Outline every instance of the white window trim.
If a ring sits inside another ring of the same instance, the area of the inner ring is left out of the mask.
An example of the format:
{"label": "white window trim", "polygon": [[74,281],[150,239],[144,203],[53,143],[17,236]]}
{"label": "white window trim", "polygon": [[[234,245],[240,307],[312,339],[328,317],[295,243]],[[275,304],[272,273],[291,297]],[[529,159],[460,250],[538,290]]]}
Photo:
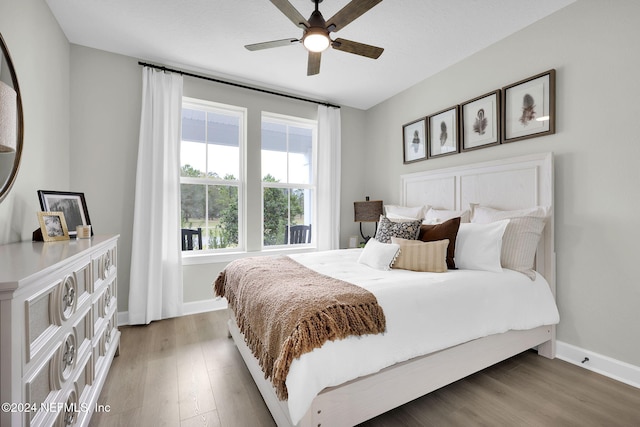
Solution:
{"label": "white window trim", "polygon": [[[189,108],[222,113],[232,111],[241,115],[239,158],[239,180],[235,181],[225,180],[217,181],[213,184],[226,185],[234,185],[238,187],[238,247],[230,248],[201,250],[197,251],[182,251],[182,255],[183,265],[199,264],[204,262],[189,262],[190,259],[202,259],[206,258],[208,262],[217,262],[220,256],[226,256],[234,254],[245,253],[246,243],[245,235],[247,226],[245,209],[246,203],[246,168],[247,132],[248,112],[247,108],[200,99],[187,97],[183,97],[182,102],[182,108]],[[180,177],[180,183],[183,183],[183,177]]]}
{"label": "white window trim", "polygon": [[[263,111],[261,117],[261,126],[265,119],[272,122],[288,126],[294,124],[298,124],[302,126],[307,126],[312,128],[312,174],[313,184],[284,183],[265,183],[262,179],[264,172],[261,173],[261,206],[264,207],[264,188],[313,189],[313,195],[311,205],[313,210],[311,220],[311,224],[317,224],[317,212],[318,190],[317,186],[318,178],[318,124],[317,120],[307,119],[299,117]],[[292,251],[301,252],[308,248],[310,251],[315,250],[317,246],[317,229],[315,226],[312,232],[312,238],[311,243],[306,244],[286,245],[271,245],[265,246],[263,237],[261,246],[263,252],[268,252],[269,255],[282,252],[290,252]],[[261,230],[264,235],[264,210],[261,219]]]}

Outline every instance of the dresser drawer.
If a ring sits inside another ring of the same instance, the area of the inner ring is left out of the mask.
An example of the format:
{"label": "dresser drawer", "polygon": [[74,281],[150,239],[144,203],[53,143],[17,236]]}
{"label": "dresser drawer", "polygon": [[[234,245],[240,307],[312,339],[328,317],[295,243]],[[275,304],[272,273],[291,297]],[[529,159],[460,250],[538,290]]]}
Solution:
{"label": "dresser drawer", "polygon": [[92,309],[93,327],[96,334],[100,332],[98,331],[105,326],[102,325],[116,308],[117,302],[116,296],[117,290],[117,277],[113,277],[106,283],[102,283],[92,298]]}
{"label": "dresser drawer", "polygon": [[73,321],[78,311],[89,305],[90,295],[88,291],[91,275],[91,268],[90,259],[88,259],[68,268],[55,273],[55,275],[47,280],[43,290],[31,297],[26,299],[25,306],[25,317],[27,336],[24,362],[27,363],[36,357],[60,330],[65,328],[68,322]]}
{"label": "dresser drawer", "polygon": [[113,246],[108,248],[102,252],[94,255],[92,260],[93,272],[93,286],[92,292],[98,289],[103,282],[108,280],[116,275],[117,263],[117,246]]}
{"label": "dresser drawer", "polygon": [[114,310],[109,317],[102,320],[100,331],[95,335],[99,338],[94,347],[95,369],[96,375],[99,375],[106,360],[109,354],[113,354],[111,350],[113,346],[118,344],[116,338],[118,333],[117,326],[117,312]]}
{"label": "dresser drawer", "polygon": [[[60,386],[54,378],[59,370],[59,354],[62,348],[63,343],[60,343],[45,359],[44,363],[39,364],[36,370],[32,375],[25,379],[25,402],[29,402],[32,407],[41,408],[43,404],[49,404],[56,401],[57,396],[60,392]],[[26,415],[30,421],[34,421],[37,424],[41,423],[44,419],[49,418],[48,411],[42,411],[36,412],[28,412]]]}

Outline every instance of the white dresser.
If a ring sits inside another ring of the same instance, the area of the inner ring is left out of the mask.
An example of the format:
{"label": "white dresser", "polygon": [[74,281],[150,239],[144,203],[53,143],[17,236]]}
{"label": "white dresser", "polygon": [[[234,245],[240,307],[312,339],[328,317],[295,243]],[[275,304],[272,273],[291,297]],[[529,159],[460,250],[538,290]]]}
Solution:
{"label": "white dresser", "polygon": [[82,239],[58,242],[21,242],[0,246],[0,402],[2,406],[0,426],[83,426],[88,424],[93,412],[109,410],[96,404],[119,344],[120,334],[117,327],[117,241],[119,236],[95,236],[90,239]]}

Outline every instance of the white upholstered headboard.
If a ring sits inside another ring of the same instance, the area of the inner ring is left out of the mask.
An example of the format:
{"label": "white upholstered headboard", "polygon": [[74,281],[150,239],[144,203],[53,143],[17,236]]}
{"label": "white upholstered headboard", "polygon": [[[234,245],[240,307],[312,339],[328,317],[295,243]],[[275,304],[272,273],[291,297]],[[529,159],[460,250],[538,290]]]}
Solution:
{"label": "white upholstered headboard", "polygon": [[401,204],[405,206],[429,205],[437,209],[460,210],[469,209],[469,203],[478,203],[498,209],[509,210],[538,206],[548,206],[551,213],[539,245],[536,257],[536,270],[546,278],[555,296],[554,204],[553,156],[551,152],[518,157],[401,175]]}

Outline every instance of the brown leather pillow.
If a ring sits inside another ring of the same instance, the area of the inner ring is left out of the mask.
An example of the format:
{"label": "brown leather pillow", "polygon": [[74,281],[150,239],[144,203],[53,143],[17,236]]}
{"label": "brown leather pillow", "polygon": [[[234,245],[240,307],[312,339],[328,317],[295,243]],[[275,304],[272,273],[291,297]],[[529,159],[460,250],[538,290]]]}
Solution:
{"label": "brown leather pillow", "polygon": [[448,220],[440,224],[421,225],[418,239],[426,242],[431,241],[435,241],[447,239],[450,241],[447,250],[446,262],[448,269],[456,269],[454,258],[455,252],[455,244],[461,219],[459,216]]}

